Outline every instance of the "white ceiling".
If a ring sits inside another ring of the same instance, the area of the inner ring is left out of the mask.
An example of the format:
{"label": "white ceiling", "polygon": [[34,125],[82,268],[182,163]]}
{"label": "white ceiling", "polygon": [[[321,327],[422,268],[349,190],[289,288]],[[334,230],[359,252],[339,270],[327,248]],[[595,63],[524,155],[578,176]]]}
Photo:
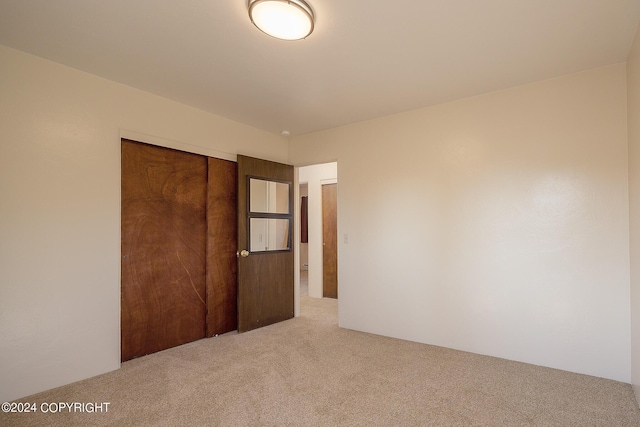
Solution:
{"label": "white ceiling", "polygon": [[317,19],[314,33],[305,40],[293,42],[276,40],[255,29],[247,17],[247,0],[0,0],[0,44],[4,45],[166,97],[275,134],[287,129],[294,135],[316,131],[611,64],[626,61],[640,15],[640,0],[309,0]]}

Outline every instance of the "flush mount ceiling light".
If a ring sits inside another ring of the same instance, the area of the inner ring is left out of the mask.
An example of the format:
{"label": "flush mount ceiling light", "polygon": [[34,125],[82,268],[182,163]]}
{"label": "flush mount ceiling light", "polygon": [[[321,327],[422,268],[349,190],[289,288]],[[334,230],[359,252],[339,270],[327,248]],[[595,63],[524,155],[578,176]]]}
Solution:
{"label": "flush mount ceiling light", "polygon": [[311,7],[303,0],[249,0],[249,16],[253,24],[260,30],[269,35],[276,38],[286,40],[297,40],[305,38],[310,35],[314,28],[314,16]]}

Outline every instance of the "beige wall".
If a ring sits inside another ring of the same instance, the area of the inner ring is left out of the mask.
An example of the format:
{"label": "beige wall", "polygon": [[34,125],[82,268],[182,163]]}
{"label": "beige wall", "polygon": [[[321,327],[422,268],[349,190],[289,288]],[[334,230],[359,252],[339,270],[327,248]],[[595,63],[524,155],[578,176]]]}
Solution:
{"label": "beige wall", "polygon": [[339,214],[339,318],[344,327],[630,382],[629,233],[625,64],[621,64],[295,138],[291,142],[290,159],[297,165],[337,160],[340,168]]}
{"label": "beige wall", "polygon": [[0,46],[0,321],[0,401],[6,401],[119,368],[120,349],[120,139],[123,135],[199,153],[232,159],[239,153],[280,161],[288,161],[288,143],[282,138],[152,95]]}
{"label": "beige wall", "polygon": [[631,293],[631,378],[637,400],[640,404],[640,30],[637,30],[627,66],[628,104],[629,170],[630,218]]}

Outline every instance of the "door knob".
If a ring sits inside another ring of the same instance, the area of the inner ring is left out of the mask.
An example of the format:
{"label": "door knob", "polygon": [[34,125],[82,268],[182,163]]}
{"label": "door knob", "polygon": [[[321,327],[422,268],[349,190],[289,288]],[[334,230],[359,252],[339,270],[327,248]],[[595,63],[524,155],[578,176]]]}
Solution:
{"label": "door knob", "polygon": [[244,257],[248,257],[249,255],[249,251],[245,250],[241,250],[243,251],[240,251],[240,256]]}

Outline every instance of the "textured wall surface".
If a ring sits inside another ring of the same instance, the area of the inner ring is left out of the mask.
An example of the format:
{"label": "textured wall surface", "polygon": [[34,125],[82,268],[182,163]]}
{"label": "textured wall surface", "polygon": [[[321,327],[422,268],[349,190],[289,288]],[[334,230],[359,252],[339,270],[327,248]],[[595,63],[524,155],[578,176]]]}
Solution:
{"label": "textured wall surface", "polygon": [[629,231],[625,64],[621,64],[295,138],[289,155],[296,165],[338,160],[341,187],[338,196],[340,325],[344,327],[630,382]]}
{"label": "textured wall surface", "polygon": [[628,111],[629,164],[630,228],[631,289],[631,344],[632,348],[631,359],[631,379],[638,402],[640,402],[640,29],[636,35],[627,65]]}

